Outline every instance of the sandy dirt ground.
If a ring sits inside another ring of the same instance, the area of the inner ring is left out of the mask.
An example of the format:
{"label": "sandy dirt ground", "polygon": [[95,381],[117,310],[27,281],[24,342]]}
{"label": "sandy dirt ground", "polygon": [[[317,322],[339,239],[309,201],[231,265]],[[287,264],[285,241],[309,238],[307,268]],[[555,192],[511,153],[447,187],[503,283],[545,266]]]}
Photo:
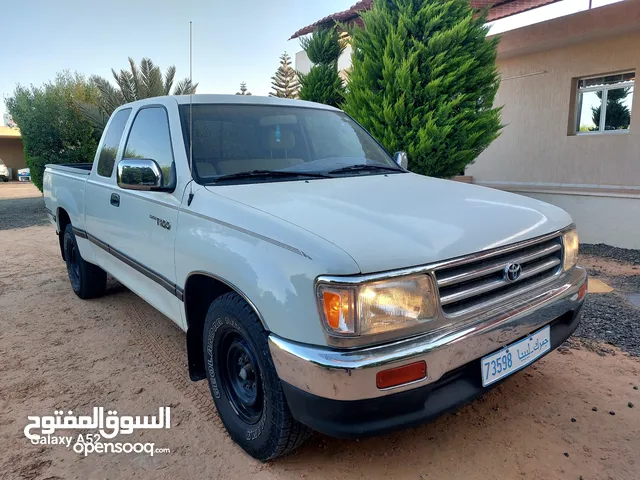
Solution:
{"label": "sandy dirt ground", "polygon": [[[191,383],[187,377],[185,335],[170,321],[113,280],[106,297],[84,302],[72,293],[52,225],[45,224],[43,205],[32,187],[0,184],[0,246],[3,258],[0,273],[0,478],[51,479],[192,479],[196,478],[319,479],[581,479],[640,479],[640,389],[640,361],[616,349],[598,350],[573,341],[573,348],[563,347],[457,413],[443,416],[433,423],[378,437],[352,441],[337,440],[316,434],[298,452],[276,461],[261,463],[250,458],[228,438],[219,420],[205,382]],[[22,434],[29,415],[51,415],[58,407],[87,415],[95,405],[134,415],[149,415],[162,406],[172,407],[171,430],[139,431],[120,441],[154,442],[157,448],[169,448],[171,452],[157,455],[96,453],[84,457],[61,445],[34,446]],[[17,223],[8,212],[9,208],[29,216]]]}

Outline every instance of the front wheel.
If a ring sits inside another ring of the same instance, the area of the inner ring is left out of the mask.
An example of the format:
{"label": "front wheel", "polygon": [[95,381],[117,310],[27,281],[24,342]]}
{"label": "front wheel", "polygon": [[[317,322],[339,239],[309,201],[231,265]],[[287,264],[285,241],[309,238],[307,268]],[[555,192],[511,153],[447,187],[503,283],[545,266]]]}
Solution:
{"label": "front wheel", "polygon": [[254,458],[264,461],[285,455],[300,446],[310,435],[310,429],[296,421],[291,415],[269,351],[266,333],[253,309],[234,291],[218,297],[211,305],[206,316],[204,330],[204,352],[208,382],[220,417],[232,439]]}
{"label": "front wheel", "polygon": [[65,262],[66,262],[69,279],[73,290],[76,295],[83,299],[95,298],[102,295],[106,289],[106,285],[107,279],[106,272],[99,267],[85,261],[82,257],[78,248],[77,241],[73,232],[72,225],[68,224],[64,231],[63,241]]}

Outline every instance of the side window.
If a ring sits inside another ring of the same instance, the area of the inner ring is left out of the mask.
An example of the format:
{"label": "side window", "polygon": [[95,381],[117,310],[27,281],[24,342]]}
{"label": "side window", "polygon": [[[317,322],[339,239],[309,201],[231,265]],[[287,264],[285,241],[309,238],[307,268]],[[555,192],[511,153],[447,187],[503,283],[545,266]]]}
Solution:
{"label": "side window", "polygon": [[173,151],[170,137],[169,124],[166,110],[162,107],[150,107],[141,109],[137,114],[132,125],[126,144],[123,158],[140,158],[156,160],[163,174],[163,187],[172,187],[175,183],[175,173]]}
{"label": "side window", "polygon": [[577,117],[575,134],[587,133],[591,134],[615,131],[629,131],[632,113],[632,105],[636,75],[634,71],[626,73],[578,79]]}
{"label": "side window", "polygon": [[106,131],[104,142],[100,151],[98,162],[97,171],[98,175],[105,177],[111,177],[119,144],[127,121],[131,113],[131,109],[125,109],[118,112],[114,117]]}

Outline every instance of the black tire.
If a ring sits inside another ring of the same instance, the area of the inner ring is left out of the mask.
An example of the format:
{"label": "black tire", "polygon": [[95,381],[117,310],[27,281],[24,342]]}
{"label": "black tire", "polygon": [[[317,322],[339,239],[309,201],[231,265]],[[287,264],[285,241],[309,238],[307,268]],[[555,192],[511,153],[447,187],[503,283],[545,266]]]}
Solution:
{"label": "black tire", "polygon": [[99,267],[85,261],[81,256],[71,224],[69,224],[65,227],[63,240],[64,256],[71,285],[74,292],[77,296],[83,299],[88,299],[98,297],[104,294],[106,287],[107,277],[106,272]]}
{"label": "black tire", "polygon": [[214,300],[207,311],[204,328],[204,353],[207,376],[211,392],[220,417],[232,439],[254,458],[264,461],[285,455],[296,449],[310,436],[311,430],[294,419],[289,410],[268,346],[266,333],[254,310],[235,292],[229,292]]}

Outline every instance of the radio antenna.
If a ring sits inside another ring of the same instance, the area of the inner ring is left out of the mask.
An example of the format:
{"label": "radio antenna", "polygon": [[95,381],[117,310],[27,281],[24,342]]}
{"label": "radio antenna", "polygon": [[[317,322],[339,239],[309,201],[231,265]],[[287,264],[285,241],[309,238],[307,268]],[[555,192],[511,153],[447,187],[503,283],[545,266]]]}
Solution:
{"label": "radio antenna", "polygon": [[193,151],[193,132],[192,109],[193,80],[192,75],[192,54],[193,50],[192,41],[192,20],[189,23],[189,169],[191,177],[189,184],[190,186],[190,191],[187,204],[190,206],[194,197],[193,190]]}

